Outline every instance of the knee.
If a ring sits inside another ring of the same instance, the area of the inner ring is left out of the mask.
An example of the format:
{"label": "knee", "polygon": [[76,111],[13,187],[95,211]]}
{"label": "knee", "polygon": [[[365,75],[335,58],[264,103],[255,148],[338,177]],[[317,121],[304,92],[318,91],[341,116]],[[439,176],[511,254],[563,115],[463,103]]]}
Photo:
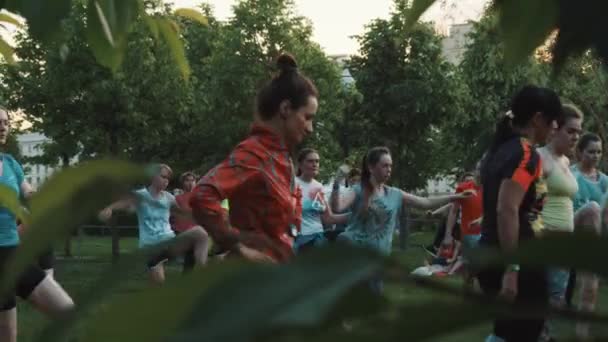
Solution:
{"label": "knee", "polygon": [[192,228],[192,234],[198,242],[206,242],[209,240],[209,236],[207,232],[201,227],[199,226],[195,226],[197,227]]}
{"label": "knee", "polygon": [[602,210],[599,205],[595,202],[591,202],[585,206],[580,212],[577,216],[577,222],[579,226],[584,226],[579,228],[589,229],[590,228],[597,230],[599,227]]}
{"label": "knee", "polygon": [[600,218],[601,208],[598,203],[594,202],[590,202],[587,208],[588,212],[588,215],[593,218]]}

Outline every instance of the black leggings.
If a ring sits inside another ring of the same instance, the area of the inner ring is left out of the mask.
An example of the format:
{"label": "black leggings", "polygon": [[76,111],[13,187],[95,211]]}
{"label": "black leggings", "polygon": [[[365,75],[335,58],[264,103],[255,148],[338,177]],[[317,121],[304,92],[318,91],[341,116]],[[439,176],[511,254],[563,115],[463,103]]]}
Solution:
{"label": "black leggings", "polygon": [[[26,267],[22,274],[18,277],[17,282],[13,288],[0,299],[0,312],[10,310],[16,307],[16,295],[26,300],[39,284],[43,281],[47,274],[35,264],[30,266]],[[0,246],[0,274],[4,274],[5,268],[18,247],[16,246]]]}
{"label": "black leggings", "polygon": [[[147,267],[152,268],[157,266],[161,263],[167,260],[172,259],[178,256],[173,253],[168,249],[164,249],[150,256],[147,261]],[[183,256],[183,273],[187,273],[193,270],[195,263],[194,248],[190,248]]]}
{"label": "black leggings", "polygon": [[[511,317],[501,317],[494,320],[494,335],[503,339],[508,342],[537,342],[545,324],[545,317],[519,319]],[[548,292],[546,274],[542,269],[534,269],[522,267],[518,275],[518,290],[515,302],[517,304],[533,304],[545,306],[548,304]],[[493,297],[497,296],[501,288],[504,269],[487,269],[478,274],[479,283],[482,289],[485,294]]]}

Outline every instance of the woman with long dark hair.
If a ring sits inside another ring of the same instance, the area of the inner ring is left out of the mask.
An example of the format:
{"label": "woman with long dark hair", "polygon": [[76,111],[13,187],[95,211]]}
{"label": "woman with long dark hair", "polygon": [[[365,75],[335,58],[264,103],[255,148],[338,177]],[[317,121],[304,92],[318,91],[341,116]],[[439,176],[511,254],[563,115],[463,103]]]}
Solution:
{"label": "woman with long dark hair", "polygon": [[[394,231],[398,223],[400,213],[404,206],[410,206],[423,209],[432,209],[458,199],[469,197],[473,193],[469,191],[459,194],[425,198],[413,195],[397,188],[391,187],[386,184],[390,178],[392,171],[392,159],[389,149],[385,147],[375,147],[368,151],[362,162],[360,184],[354,186],[353,191],[340,199],[339,210],[343,211],[350,210],[352,214],[345,231],[337,239],[360,246],[370,248],[387,256],[391,253]],[[382,281],[375,281],[374,290],[382,292]]]}
{"label": "woman with long dark hair", "polygon": [[[551,90],[534,86],[526,86],[515,95],[511,104],[511,109],[500,121],[497,127],[493,142],[482,164],[481,176],[483,187],[483,214],[481,246],[498,248],[506,252],[512,252],[516,250],[520,241],[534,238],[543,227],[540,216],[547,191],[542,175],[542,165],[540,156],[536,150],[535,145],[546,141],[549,132],[557,126],[555,121],[561,116],[562,106],[556,93]],[[478,275],[480,285],[485,293],[491,296],[500,296],[518,303],[534,303],[546,306],[548,297],[546,276],[544,270],[529,267],[525,265],[510,265],[506,267],[500,267],[482,270]],[[544,317],[522,319],[502,317],[494,321],[494,341],[520,342],[525,341],[537,341],[544,326]]]}

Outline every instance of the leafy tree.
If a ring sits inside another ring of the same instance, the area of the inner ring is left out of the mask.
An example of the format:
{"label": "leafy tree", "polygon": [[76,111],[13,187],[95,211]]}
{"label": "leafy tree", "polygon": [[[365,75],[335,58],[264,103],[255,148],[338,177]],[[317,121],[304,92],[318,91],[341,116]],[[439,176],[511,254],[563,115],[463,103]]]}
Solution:
{"label": "leafy tree", "polygon": [[22,163],[24,160],[17,138],[17,135],[13,133],[13,134],[9,135],[7,139],[6,144],[3,146],[2,151],[11,155],[18,161]]}
{"label": "leafy tree", "polygon": [[[179,131],[177,126],[169,124],[174,120],[184,121],[190,99],[189,84],[184,82],[175,71],[177,67],[172,63],[169,48],[150,37],[149,29],[142,20],[137,22],[127,41],[127,54],[123,65],[124,69],[113,73],[98,64],[86,42],[85,9],[82,3],[75,2],[71,17],[63,24],[70,37],[60,49],[55,43],[43,44],[26,33],[18,34],[16,50],[23,60],[17,65],[10,66],[4,81],[9,95],[10,107],[23,109],[36,130],[44,132],[53,142],[45,147],[47,162],[52,163],[60,158],[65,164],[78,153],[83,159],[103,155],[119,156],[137,161],[146,161],[169,155],[171,150],[170,142],[180,143],[177,139],[165,139]],[[149,8],[163,15],[163,7]]]}
{"label": "leafy tree", "polygon": [[[601,61],[593,51],[589,50],[580,57],[569,59],[564,65],[559,74],[553,77],[548,80],[550,86],[559,92],[564,102],[571,102],[579,107],[587,114],[585,118],[585,127],[591,130],[597,131],[604,139],[608,137],[606,133],[606,125],[605,123],[607,115],[606,107],[608,103],[607,71]],[[548,69],[548,64],[543,66]]]}
{"label": "leafy tree", "polygon": [[[84,38],[99,63],[114,72],[118,71],[126,55],[127,47],[127,37],[137,20],[142,20],[157,40],[163,42],[170,50],[172,59],[184,78],[189,77],[190,69],[183,50],[183,45],[179,38],[179,30],[175,30],[175,21],[166,16],[159,16],[149,10],[158,4],[158,0],[107,0],[85,1],[59,0],[51,2],[40,0],[1,0],[0,8],[20,15],[26,19],[29,34],[36,39],[43,42],[60,42],[69,36],[69,32],[63,31],[62,21],[68,18],[74,8],[74,3],[81,5],[86,12],[86,34]],[[205,19],[200,13],[187,9],[178,9],[174,14],[204,23]],[[13,57],[13,51],[4,39],[0,39],[0,54],[10,61]],[[0,18],[0,26],[3,22],[14,23],[14,18],[4,14]],[[57,44],[58,50],[64,50],[63,45]]]}
{"label": "leafy tree", "polygon": [[386,145],[391,148],[395,164],[396,174],[394,178],[399,186],[410,189],[422,188],[429,177],[441,173],[449,173],[454,166],[453,159],[438,145],[445,119],[458,120],[462,115],[461,99],[464,87],[453,66],[442,58],[440,38],[428,24],[418,24],[409,32],[405,30],[405,14],[409,9],[406,1],[396,1],[395,11],[389,20],[375,20],[369,25],[364,35],[358,38],[361,46],[360,56],[353,57],[350,64],[358,91],[364,96],[362,106],[355,119],[364,127],[362,143],[367,147],[380,144]]}
{"label": "leafy tree", "polygon": [[324,54],[318,44],[311,42],[312,28],[308,20],[295,14],[295,6],[293,0],[244,0],[237,3],[234,8],[234,15],[227,24],[213,30],[214,24],[211,24],[214,39],[197,43],[190,41],[189,46],[195,51],[203,51],[201,59],[202,64],[193,68],[193,77],[195,81],[195,94],[205,94],[195,99],[195,106],[204,120],[195,121],[199,135],[196,148],[206,153],[199,155],[201,170],[204,171],[225,157],[228,152],[245,134],[251,122],[256,90],[275,73],[274,60],[283,51],[292,52],[297,58],[301,70],[315,82],[321,94],[316,130],[314,136],[308,144],[319,149],[325,161],[335,159],[339,152],[338,146],[332,136],[335,129],[330,118],[342,115],[343,103],[339,95],[342,90],[339,69]]}
{"label": "leafy tree", "polygon": [[[315,250],[279,267],[233,262],[211,264],[204,272],[195,272],[160,288],[154,287],[130,292],[128,296],[116,295],[116,291],[145,258],[144,253],[132,253],[117,265],[100,270],[98,278],[81,284],[81,296],[76,312],[60,322],[49,325],[37,341],[67,341],[72,331],[103,341],[171,339],[188,340],[259,340],[277,339],[293,341],[307,340],[342,341],[442,339],[446,333],[484,323],[490,315],[503,314],[527,315],[540,309],[518,304],[513,306],[474,294],[467,294],[463,301],[461,291],[448,284],[412,278],[396,258],[388,260],[364,251],[338,245],[334,248]],[[51,241],[65,237],[71,227],[78,224],[112,200],[131,184],[139,181],[145,176],[141,168],[122,162],[97,161],[60,172],[31,201],[30,233],[25,235],[22,244],[8,261],[0,281],[0,294],[12,289],[20,274]],[[522,243],[515,253],[508,255],[495,254],[485,251],[471,253],[473,266],[500,263],[542,264],[581,269],[603,276],[607,274],[602,256],[606,251],[604,239],[589,235],[554,236],[547,233],[543,238]],[[390,286],[424,287],[444,294],[426,302],[406,303],[379,298],[356,286],[383,271]],[[41,25],[56,16],[49,1],[21,0],[48,15],[38,21],[32,14],[28,18],[34,32],[49,25]],[[607,316],[596,314],[583,316],[569,311],[548,309],[549,313],[568,319],[587,319],[597,323],[608,322]],[[16,198],[3,191],[0,195],[3,204],[23,216]],[[360,323],[346,333],[343,328],[344,317]],[[435,320],[447,313],[458,313],[442,323]],[[281,334],[300,334],[293,338],[281,339]],[[563,253],[574,248],[586,253]],[[16,1],[0,0],[0,7]],[[395,54],[395,49],[387,49],[388,56]],[[414,55],[409,48],[408,53],[412,60]],[[368,90],[364,87],[362,92],[365,96]],[[141,303],[155,303],[147,307]]]}
{"label": "leafy tree", "polygon": [[[574,104],[580,108],[585,115],[583,124],[585,129],[600,135],[603,141],[608,141],[608,128],[605,121],[608,117],[608,72],[601,60],[594,51],[590,50],[579,57],[568,59],[563,65],[559,73],[548,79],[549,86],[559,92],[563,102],[569,102]],[[608,161],[608,156],[604,153],[603,158],[604,166]],[[546,62],[543,67],[549,71],[550,65]]]}
{"label": "leafy tree", "polygon": [[470,94],[465,103],[466,111],[465,119],[451,123],[450,135],[451,146],[457,146],[457,154],[461,156],[463,165],[469,169],[475,165],[489,145],[498,118],[508,110],[512,96],[520,88],[529,83],[538,84],[546,79],[538,63],[533,57],[529,57],[524,63],[511,67],[507,64],[504,57],[505,47],[501,40],[495,14],[491,10],[478,22],[473,24],[473,30],[468,37],[470,42],[468,45],[459,68]]}
{"label": "leafy tree", "polygon": [[[497,11],[501,35],[501,40],[506,45],[505,54],[506,60],[512,65],[523,62],[550,38],[554,32],[558,31],[552,50],[554,64],[559,70],[570,57],[577,57],[582,55],[589,49],[596,51],[603,62],[608,61],[608,42],[604,38],[608,32],[606,25],[595,25],[590,23],[602,23],[603,14],[608,10],[608,3],[601,0],[587,0],[580,2],[553,0],[534,1],[514,0],[492,0],[492,8]],[[407,15],[411,27],[430,6],[437,2],[442,2],[446,0],[412,0],[412,9]]]}

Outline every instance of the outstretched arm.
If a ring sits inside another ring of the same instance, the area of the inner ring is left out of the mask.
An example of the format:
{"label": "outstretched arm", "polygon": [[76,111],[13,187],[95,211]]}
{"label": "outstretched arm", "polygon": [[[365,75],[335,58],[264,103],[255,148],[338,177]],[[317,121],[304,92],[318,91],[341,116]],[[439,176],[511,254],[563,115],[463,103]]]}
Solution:
{"label": "outstretched arm", "polygon": [[476,192],[468,190],[461,193],[442,196],[428,197],[421,197],[402,191],[404,204],[414,207],[422,209],[433,209],[457,200],[469,197]]}
{"label": "outstretched arm", "polygon": [[122,199],[113,203],[109,206],[102,210],[99,214],[99,219],[104,222],[109,221],[113,214],[114,210],[132,210],[135,206],[136,202],[136,198],[134,195],[130,195]]}

